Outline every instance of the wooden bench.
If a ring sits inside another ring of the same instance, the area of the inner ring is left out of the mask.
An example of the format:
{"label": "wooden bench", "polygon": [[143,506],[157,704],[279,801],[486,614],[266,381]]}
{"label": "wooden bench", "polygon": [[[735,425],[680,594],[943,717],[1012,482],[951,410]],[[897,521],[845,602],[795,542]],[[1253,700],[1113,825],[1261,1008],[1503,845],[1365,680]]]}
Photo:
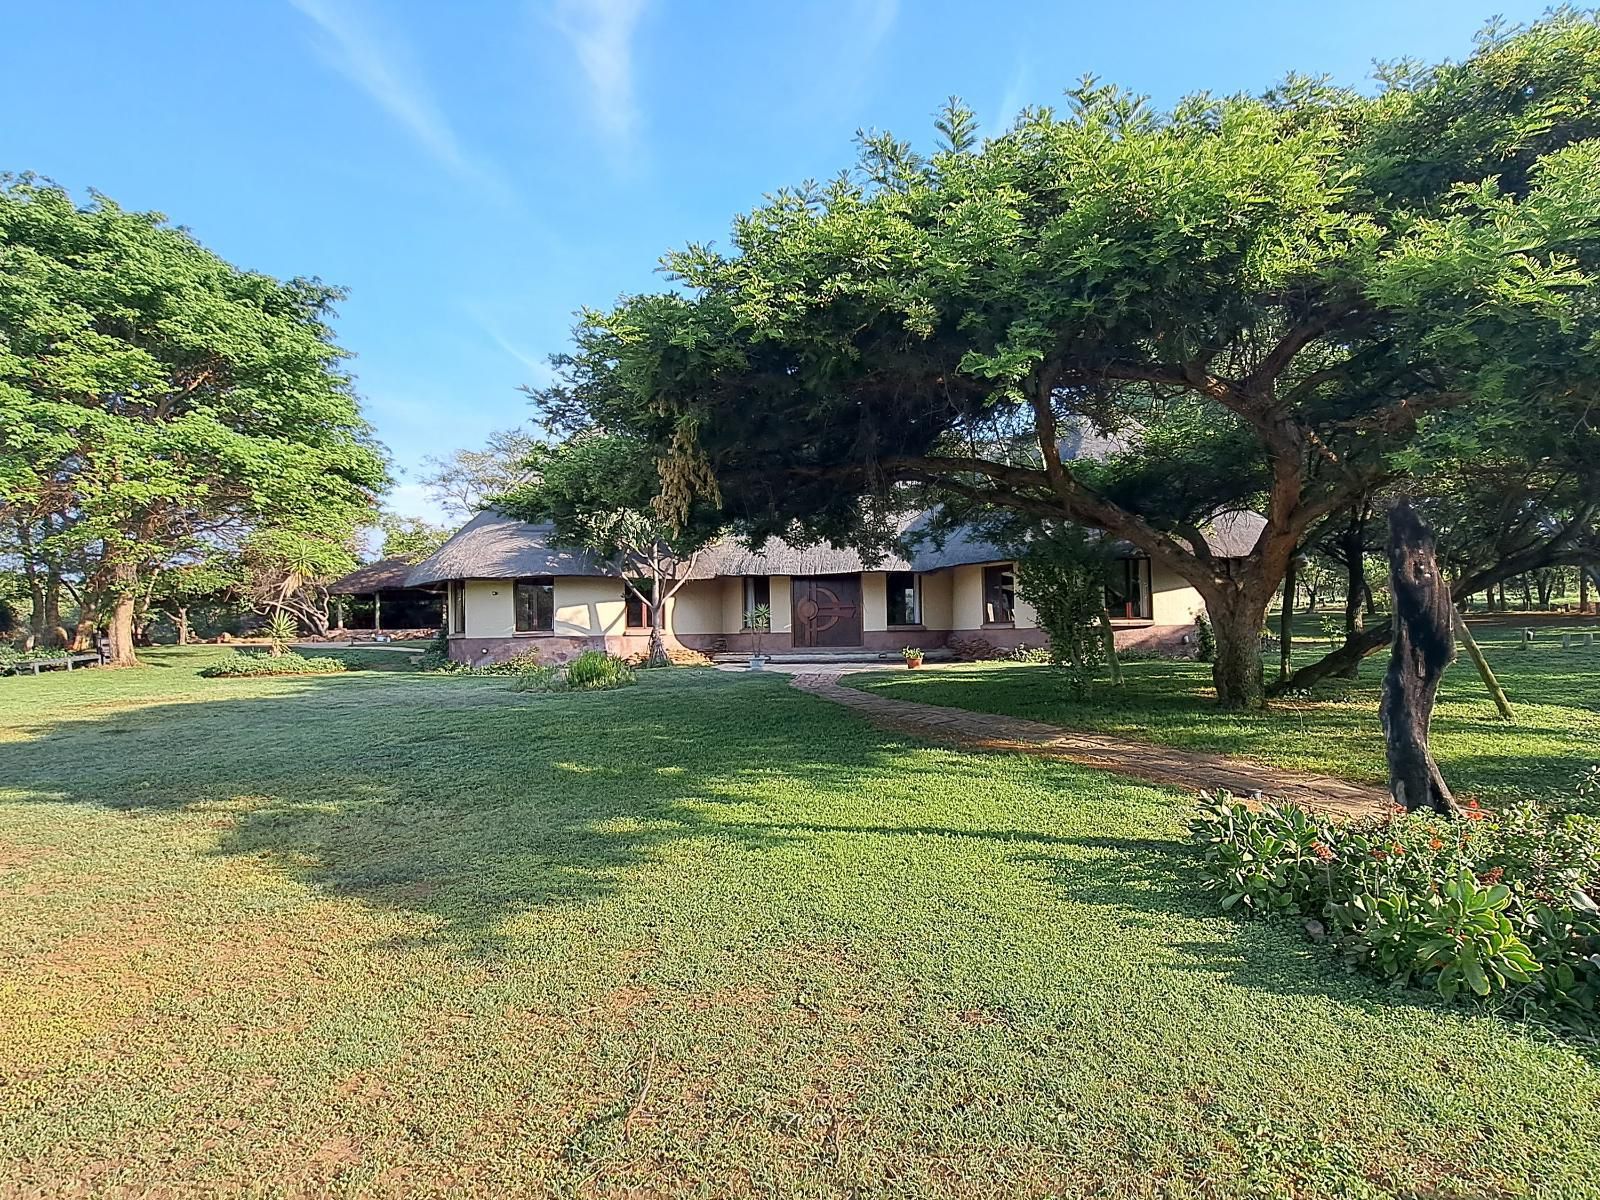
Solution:
{"label": "wooden bench", "polygon": [[12,665],[12,670],[19,675],[25,670],[30,670],[36,676],[45,668],[63,668],[69,671],[80,665],[99,665],[102,661],[101,654],[93,652],[82,653],[64,654],[60,657],[45,659],[30,659],[17,662]]}

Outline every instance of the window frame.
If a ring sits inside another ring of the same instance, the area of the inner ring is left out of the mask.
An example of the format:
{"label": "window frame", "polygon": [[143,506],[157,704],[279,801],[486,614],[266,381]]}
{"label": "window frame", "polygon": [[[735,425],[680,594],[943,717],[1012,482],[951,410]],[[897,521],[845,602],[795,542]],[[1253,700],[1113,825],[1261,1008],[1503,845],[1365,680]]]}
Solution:
{"label": "window frame", "polygon": [[[652,626],[652,610],[654,606],[654,580],[636,579],[624,583],[624,630],[629,631],[648,631]],[[640,600],[635,594],[635,590],[651,597],[648,601]],[[639,622],[635,623],[635,612],[639,613]]]}
{"label": "window frame", "polygon": [[[1016,601],[1016,566],[1014,562],[988,564],[983,567],[981,603],[984,627],[1010,627],[1015,625]],[[1007,615],[1003,618],[991,618],[991,595],[996,592],[1004,594],[1008,597]],[[997,586],[991,588],[991,574],[997,575],[1000,581]],[[1007,576],[1011,580],[1008,588],[1003,581]]]}
{"label": "window frame", "polygon": [[[763,604],[769,609],[769,627],[774,623],[771,602],[771,578],[766,575],[748,575],[743,577],[743,604],[741,617],[743,631],[753,629],[751,616],[755,608]],[[758,586],[766,592],[765,598],[758,597]]]}
{"label": "window frame", "polygon": [[[885,573],[885,622],[887,627],[893,629],[908,628],[920,628],[924,626],[923,613],[922,574],[914,571],[894,571]],[[892,597],[902,589],[896,587],[894,582],[897,577],[909,578],[911,602],[910,621],[894,621]]]}
{"label": "window frame", "polygon": [[[519,578],[513,581],[512,591],[513,609],[513,633],[517,636],[534,636],[554,632],[555,614],[555,578],[548,576]],[[533,590],[536,596],[541,591],[549,596],[548,624],[542,626],[537,623],[538,615],[536,601],[533,614],[535,623],[530,628],[522,628],[522,597],[525,590]]]}
{"label": "window frame", "polygon": [[1103,599],[1109,615],[1113,621],[1152,621],[1151,567],[1150,560],[1142,555],[1113,559],[1107,567],[1113,569],[1120,564],[1122,575],[1122,587],[1126,590],[1130,589],[1134,592],[1133,614],[1127,611],[1128,605],[1125,600],[1120,611],[1112,607],[1112,587],[1109,576],[1103,586]]}
{"label": "window frame", "polygon": [[466,632],[466,608],[465,604],[466,584],[465,580],[452,580],[448,582],[446,595],[447,637],[464,637]]}

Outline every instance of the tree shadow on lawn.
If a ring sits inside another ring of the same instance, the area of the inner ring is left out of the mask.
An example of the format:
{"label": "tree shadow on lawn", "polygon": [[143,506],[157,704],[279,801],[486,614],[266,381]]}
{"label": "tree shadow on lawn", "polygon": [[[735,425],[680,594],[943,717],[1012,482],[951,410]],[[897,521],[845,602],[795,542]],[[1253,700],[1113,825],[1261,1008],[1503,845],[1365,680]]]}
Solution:
{"label": "tree shadow on lawn", "polygon": [[282,695],[229,697],[221,680],[216,701],[149,705],[32,724],[33,740],[0,743],[0,781],[27,800],[97,805],[134,816],[203,813],[224,826],[214,853],[257,857],[317,889],[373,905],[428,913],[440,923],[418,941],[446,940],[474,954],[496,951],[505,919],[534,907],[578,904],[614,893],[629,869],[652,860],[674,842],[710,837],[748,847],[774,847],[801,836],[751,821],[727,820],[707,805],[765,801],[775,788],[857,794],[875,772],[905,772],[906,739],[876,732],[846,711],[802,694],[778,680],[726,682],[708,677],[675,687],[552,697],[511,693],[505,679],[370,678],[300,678]]}
{"label": "tree shadow on lawn", "polygon": [[[220,680],[218,702],[157,705],[36,725],[37,740],[0,744],[0,780],[26,800],[94,804],[132,816],[201,814],[222,824],[214,853],[255,858],[323,893],[433,918],[407,945],[443,944],[471,957],[507,952],[506,921],[532,909],[597,902],[625,886],[628,873],[692,839],[717,840],[742,852],[792,846],[824,835],[945,836],[993,842],[998,856],[1038,866],[1046,885],[1071,902],[1103,907],[1109,920],[1156,926],[1173,917],[1212,919],[1219,938],[1173,945],[1178,969],[1209,973],[1249,988],[1291,995],[1329,994],[1374,1010],[1396,1003],[1381,987],[1337,979],[1322,952],[1281,931],[1226,919],[1200,890],[1198,867],[1177,838],[1076,836],[1048,831],[920,822],[904,807],[905,825],[872,811],[874,772],[914,788],[919,771],[977,797],[1009,755],[940,753],[911,739],[875,730],[849,711],[770,680],[684,680],[623,693],[554,697],[518,696],[498,680],[372,679],[306,679],[284,694],[229,698]],[[861,822],[787,819],[785,811],[819,793],[831,807],[860,801]],[[1084,769],[1029,760],[1029,770],[1061,774],[1063,785],[1098,776]],[[1118,780],[1122,786],[1158,801],[1156,792]]]}

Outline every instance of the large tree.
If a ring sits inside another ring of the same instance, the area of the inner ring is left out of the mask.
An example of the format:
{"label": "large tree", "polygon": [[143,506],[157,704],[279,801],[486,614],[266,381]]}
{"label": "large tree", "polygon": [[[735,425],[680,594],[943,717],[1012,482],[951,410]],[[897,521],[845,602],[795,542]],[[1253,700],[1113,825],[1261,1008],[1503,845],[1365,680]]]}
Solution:
{"label": "large tree", "polygon": [[[1264,697],[1258,633],[1288,567],[1315,526],[1411,469],[1404,452],[1435,414],[1468,407],[1539,419],[1594,318],[1593,283],[1585,258],[1600,231],[1600,144],[1593,140],[1600,23],[1568,13],[1529,29],[1488,35],[1465,63],[1388,71],[1373,98],[1297,79],[1258,98],[1193,96],[1162,115],[1119,91],[1085,82],[1064,112],[1029,110],[1003,137],[923,158],[889,137],[869,139],[855,175],[783,193],[736,221],[730,253],[696,245],[666,258],[682,290],[627,299],[612,312],[587,314],[562,383],[548,398],[656,445],[669,501],[712,495],[755,533],[803,521],[815,535],[855,538],[904,482],[1045,521],[1075,521],[1129,542],[1200,591],[1218,638],[1214,682],[1223,705],[1254,706]],[[1063,455],[1063,440],[1085,425],[1133,439],[1145,455],[1120,482]],[[1267,522],[1243,560],[1219,559],[1202,533],[1203,519],[1246,504]]]}
{"label": "large tree", "polygon": [[717,533],[717,515],[703,505],[697,506],[690,519],[673,523],[660,512],[658,475],[649,446],[629,438],[592,429],[576,431],[565,442],[537,444],[522,465],[528,483],[493,499],[494,507],[527,521],[551,523],[562,543],[584,548],[621,581],[626,593],[641,606],[649,621],[649,660],[653,666],[667,662],[664,632],[667,607],[691,576],[698,554]]}
{"label": "large tree", "polygon": [[542,442],[534,431],[520,428],[491,431],[481,449],[458,448],[443,456],[425,456],[425,470],[417,477],[432,499],[453,516],[466,519],[491,499],[534,481],[529,462]]}
{"label": "large tree", "polygon": [[280,280],[233,267],[157,214],[127,212],[100,194],[81,207],[62,189],[25,177],[0,180],[0,517],[28,531],[31,560],[47,569],[73,555],[82,563],[82,606],[108,627],[111,662],[132,664],[135,611],[149,575],[191,547],[234,549],[266,530],[339,539],[370,519],[374,495],[386,484],[385,462],[360,414],[327,320],[339,291],[309,279]]}

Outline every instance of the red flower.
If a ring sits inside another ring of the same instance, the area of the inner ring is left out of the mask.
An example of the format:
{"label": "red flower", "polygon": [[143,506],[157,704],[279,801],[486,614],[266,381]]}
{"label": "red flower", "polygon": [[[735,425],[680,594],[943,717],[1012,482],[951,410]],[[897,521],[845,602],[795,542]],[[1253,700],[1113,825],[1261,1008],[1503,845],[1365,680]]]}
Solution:
{"label": "red flower", "polygon": [[1430,838],[1429,845],[1430,849],[1437,851],[1441,849],[1443,845],[1442,841],[1437,836]]}
{"label": "red flower", "polygon": [[1499,884],[1503,878],[1504,872],[1502,867],[1496,866],[1483,873],[1479,878],[1480,882],[1485,884],[1492,885]]}
{"label": "red flower", "polygon": [[1331,849],[1320,841],[1316,841],[1311,844],[1310,849],[1311,853],[1317,858],[1324,863],[1332,861],[1335,857]]}

